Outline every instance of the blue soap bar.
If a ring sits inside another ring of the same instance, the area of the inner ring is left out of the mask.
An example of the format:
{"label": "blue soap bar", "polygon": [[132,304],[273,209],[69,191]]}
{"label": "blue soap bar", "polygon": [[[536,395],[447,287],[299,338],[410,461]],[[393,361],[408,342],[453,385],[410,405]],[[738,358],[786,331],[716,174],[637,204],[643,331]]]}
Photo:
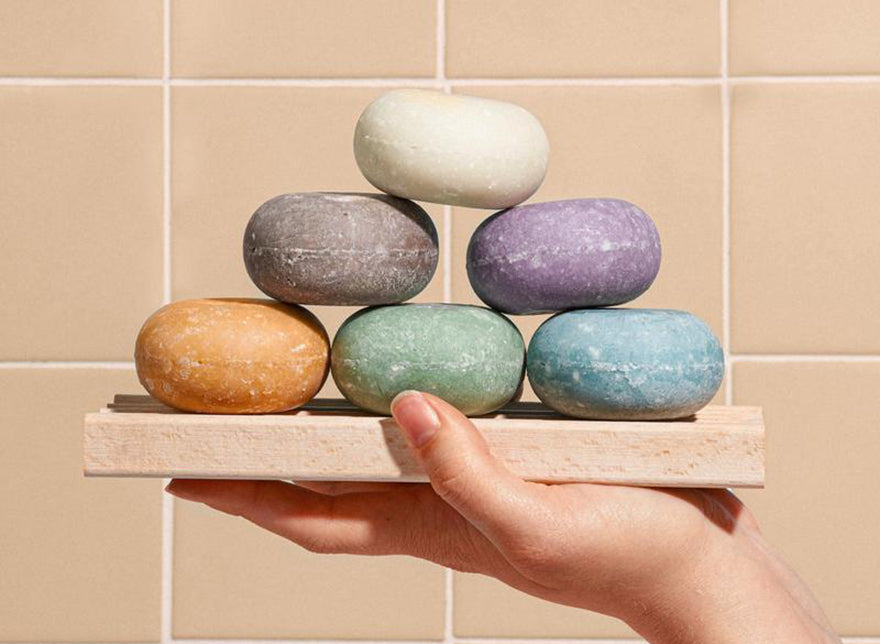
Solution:
{"label": "blue soap bar", "polygon": [[718,390],[724,373],[724,356],[719,342],[707,325],[692,314],[682,311],[654,309],[582,309],[557,314],[539,327],[529,345],[527,359],[528,378],[537,395],[546,405],[563,414],[581,418],[631,420],[671,419],[689,416],[707,404]]}

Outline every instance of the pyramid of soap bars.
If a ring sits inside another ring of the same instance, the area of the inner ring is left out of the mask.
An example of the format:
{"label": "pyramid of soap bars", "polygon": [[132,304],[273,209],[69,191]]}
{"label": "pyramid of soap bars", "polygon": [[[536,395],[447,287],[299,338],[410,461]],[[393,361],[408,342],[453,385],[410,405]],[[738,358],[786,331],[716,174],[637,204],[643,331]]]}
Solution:
{"label": "pyramid of soap bars", "polygon": [[[522,107],[499,101],[420,90],[394,90],[368,104],[354,128],[354,154],[361,172],[381,193],[324,192],[285,194],[266,201],[250,218],[243,237],[244,266],[255,285],[273,300],[215,299],[178,301],[159,310],[144,324],[136,342],[136,365],[141,382],[154,397],[178,409],[210,413],[265,413],[296,409],[316,394],[330,372],[343,396],[365,410],[388,415],[391,399],[402,390],[415,389],[434,393],[471,416],[492,412],[518,396],[526,373],[538,397],[552,409],[572,417],[634,420],[684,417],[703,407],[717,393],[725,366],[718,341],[703,321],[684,311],[617,308],[646,292],[660,271],[660,237],[651,218],[635,205],[619,199],[579,199],[519,205],[535,193],[545,176],[550,145],[539,121]],[[438,264],[438,235],[430,216],[415,201],[497,210],[477,227],[467,248],[467,275],[476,294],[489,308],[458,304],[403,304],[427,287]],[[323,325],[303,305],[364,306],[342,324],[331,345]],[[558,313],[539,326],[527,349],[517,327],[504,315]]]}

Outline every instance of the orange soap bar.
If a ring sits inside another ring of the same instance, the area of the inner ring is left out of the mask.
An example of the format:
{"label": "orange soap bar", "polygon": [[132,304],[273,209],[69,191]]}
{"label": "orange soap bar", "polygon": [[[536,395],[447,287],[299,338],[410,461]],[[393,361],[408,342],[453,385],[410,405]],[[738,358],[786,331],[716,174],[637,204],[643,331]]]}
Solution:
{"label": "orange soap bar", "polygon": [[257,299],[200,299],[175,302],[158,310],[144,324],[137,338],[135,354],[136,368],[140,381],[151,395],[167,405],[186,411],[221,414],[273,413],[292,409],[307,403],[319,390],[327,377],[329,361],[329,341],[326,331],[314,315],[302,307]]}

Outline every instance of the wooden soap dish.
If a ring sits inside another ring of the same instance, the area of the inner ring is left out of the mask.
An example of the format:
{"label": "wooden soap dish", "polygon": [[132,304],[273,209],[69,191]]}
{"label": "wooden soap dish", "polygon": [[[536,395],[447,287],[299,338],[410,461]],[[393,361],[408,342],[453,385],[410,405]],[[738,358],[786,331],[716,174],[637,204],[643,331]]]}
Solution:
{"label": "wooden soap dish", "polygon": [[[345,400],[316,399],[297,411],[270,415],[206,415],[179,412],[143,395],[117,395],[105,409],[85,415],[84,472],[86,476],[282,479],[290,480],[421,481],[427,480],[391,418],[363,413]],[[764,478],[764,424],[760,407],[708,406],[689,419],[670,421],[588,421],[562,417],[538,403],[518,402],[502,408],[498,413],[472,419],[498,458],[524,479],[548,482],[595,482],[650,486],[695,487],[763,487]]]}

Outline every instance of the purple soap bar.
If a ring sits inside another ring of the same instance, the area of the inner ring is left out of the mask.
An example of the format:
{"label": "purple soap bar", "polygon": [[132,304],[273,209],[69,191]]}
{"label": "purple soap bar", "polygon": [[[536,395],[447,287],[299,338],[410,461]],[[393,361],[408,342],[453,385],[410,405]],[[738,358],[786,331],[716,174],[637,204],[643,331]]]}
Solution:
{"label": "purple soap bar", "polygon": [[471,238],[467,253],[467,272],[474,291],[490,307],[511,314],[526,314],[621,304],[636,298],[648,289],[658,273],[661,256],[659,235],[653,221],[638,207],[624,200],[612,199],[575,199],[517,206],[497,213],[482,222]]}

